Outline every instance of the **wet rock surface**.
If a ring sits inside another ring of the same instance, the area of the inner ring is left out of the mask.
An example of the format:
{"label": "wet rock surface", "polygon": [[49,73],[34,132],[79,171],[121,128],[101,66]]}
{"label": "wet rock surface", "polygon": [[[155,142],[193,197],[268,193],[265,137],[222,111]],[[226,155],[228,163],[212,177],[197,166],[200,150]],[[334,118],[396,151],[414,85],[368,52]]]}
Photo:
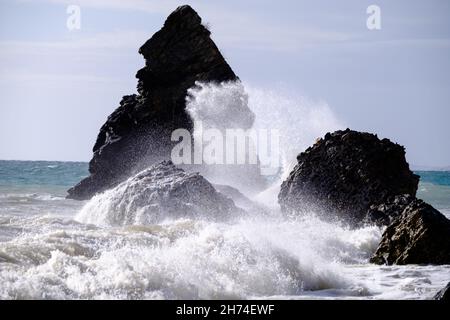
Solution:
{"label": "wet rock surface", "polygon": [[400,265],[409,264],[450,264],[450,221],[436,209],[421,200],[416,199],[406,206],[402,213],[388,226],[383,234],[382,239],[374,255],[371,259],[371,263],[382,264],[396,264]]}
{"label": "wet rock surface", "polygon": [[386,226],[391,224],[394,220],[396,218],[401,215],[401,214],[408,205],[416,199],[416,198],[410,195],[397,195],[387,199],[386,202],[378,205],[372,205],[367,212],[364,223],[369,224],[375,224],[379,226]]}
{"label": "wet rock surface", "polygon": [[203,177],[197,173],[188,173],[177,167],[170,161],[164,161],[144,170],[113,188],[93,198],[83,209],[79,220],[90,223],[113,225],[147,225],[157,223],[167,219],[190,218],[188,219],[205,218],[212,220],[224,220],[244,211],[236,207],[233,201],[219,192]]}

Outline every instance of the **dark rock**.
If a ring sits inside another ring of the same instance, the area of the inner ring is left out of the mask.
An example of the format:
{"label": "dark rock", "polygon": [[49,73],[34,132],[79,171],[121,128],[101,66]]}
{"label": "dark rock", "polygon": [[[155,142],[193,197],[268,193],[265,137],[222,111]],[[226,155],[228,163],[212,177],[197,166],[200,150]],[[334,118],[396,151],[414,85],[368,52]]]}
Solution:
{"label": "dark rock", "polygon": [[383,234],[382,239],[374,255],[370,261],[377,264],[397,264],[401,265],[408,264],[450,264],[450,221],[438,211],[421,200],[414,199],[403,211],[387,228]]}
{"label": "dark rock", "polygon": [[435,300],[439,300],[447,302],[450,302],[450,281],[446,286],[446,287],[441,290],[435,295],[433,299]]}
{"label": "dark rock", "polygon": [[[287,213],[296,213],[309,210],[313,210],[324,216],[337,218],[355,225],[363,223],[367,218],[367,213],[371,206],[379,206],[398,195],[406,195],[415,196],[418,185],[419,177],[411,172],[405,158],[405,151],[403,147],[386,139],[380,140],[376,135],[348,130],[325,134],[325,139],[320,139],[311,147],[297,157],[298,163],[288,177],[283,183],[278,198],[282,210]],[[389,219],[383,218],[387,224]]]}
{"label": "dark rock", "polygon": [[[142,171],[113,188],[95,196],[82,210],[77,219],[89,223],[104,223],[110,225],[143,225],[154,224],[168,218],[206,218],[216,220],[224,220],[244,211],[236,207],[233,201],[219,192],[203,177],[197,173],[188,173],[177,167],[170,161],[164,161]],[[102,221],[97,221],[100,214]]]}
{"label": "dark rock", "polygon": [[170,158],[170,153],[175,143],[170,140],[172,131],[179,128],[185,128],[192,132],[193,124],[185,109],[185,102],[187,90],[195,85],[196,81],[208,81],[217,82],[239,80],[236,76],[211,39],[209,30],[202,25],[200,16],[190,6],[181,6],[168,16],[162,29],[153,35],[139,50],[145,59],[145,67],[137,72],[138,84],[138,95],[124,96],[119,107],[110,115],[101,129],[93,149],[94,154],[89,166],[90,176],[68,191],[68,198],[77,199],[88,199],[97,193],[116,185],[131,175],[159,161]]}
{"label": "dark rock", "polygon": [[385,203],[378,205],[372,205],[367,212],[364,222],[367,224],[375,224],[379,226],[386,226],[391,224],[395,218],[401,215],[404,210],[411,202],[415,200],[415,197],[408,195],[398,195],[393,197],[388,198]]}

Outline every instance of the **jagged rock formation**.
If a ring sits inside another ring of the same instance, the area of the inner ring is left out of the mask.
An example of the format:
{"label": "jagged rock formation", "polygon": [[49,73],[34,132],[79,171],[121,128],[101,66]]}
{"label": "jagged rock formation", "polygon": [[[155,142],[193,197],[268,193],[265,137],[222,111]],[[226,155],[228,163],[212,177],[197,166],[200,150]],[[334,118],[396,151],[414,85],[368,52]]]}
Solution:
{"label": "jagged rock formation", "polygon": [[[348,130],[327,134],[315,144],[297,157],[298,163],[288,177],[282,184],[278,199],[283,211],[289,213],[295,213],[311,210],[328,217],[336,217],[357,226],[367,220],[367,213],[371,206],[377,206],[385,203],[397,195],[406,195],[415,196],[418,185],[419,177],[411,172],[405,158],[405,151],[403,147],[386,139],[380,140],[376,135]],[[384,219],[385,224],[391,219]]]}
{"label": "jagged rock formation", "polygon": [[139,50],[145,59],[145,67],[137,72],[138,84],[138,95],[124,96],[119,107],[110,115],[101,129],[93,149],[94,154],[89,166],[90,176],[68,191],[68,197],[74,199],[89,199],[96,193],[103,191],[116,185],[131,175],[159,161],[170,158],[170,153],[174,145],[170,138],[173,129],[184,128],[192,132],[193,124],[185,110],[185,100],[188,89],[194,86],[196,81],[213,81],[217,82],[239,80],[236,76],[211,39],[209,30],[202,25],[200,16],[190,6],[181,6],[168,16],[162,29],[153,35]]}
{"label": "jagged rock formation", "polygon": [[450,264],[450,221],[438,211],[421,200],[416,199],[406,206],[401,214],[387,228],[383,234],[380,244],[371,260],[372,263],[383,264],[398,264],[402,265],[407,264]]}
{"label": "jagged rock formation", "polygon": [[164,161],[144,170],[115,187],[96,196],[85,206],[77,217],[77,219],[86,223],[113,225],[146,225],[158,223],[168,218],[206,218],[216,220],[224,220],[244,211],[236,207],[232,200],[215,190],[212,184],[210,183],[198,173],[188,173],[177,167],[170,161]]}

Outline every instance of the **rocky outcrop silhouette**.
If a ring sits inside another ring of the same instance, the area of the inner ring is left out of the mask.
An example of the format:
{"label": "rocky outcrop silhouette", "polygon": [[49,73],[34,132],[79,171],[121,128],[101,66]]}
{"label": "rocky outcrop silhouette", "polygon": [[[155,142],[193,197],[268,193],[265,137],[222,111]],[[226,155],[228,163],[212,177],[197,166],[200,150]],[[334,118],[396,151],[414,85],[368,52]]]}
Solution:
{"label": "rocky outcrop silhouette", "polygon": [[[336,218],[354,225],[360,225],[369,219],[376,219],[378,223],[388,224],[392,219],[382,214],[378,220],[374,212],[368,217],[369,210],[385,203],[396,196],[405,195],[415,197],[418,185],[419,177],[412,173],[405,158],[405,148],[386,139],[381,140],[373,134],[347,130],[326,134],[324,138],[319,140],[311,147],[297,157],[298,162],[289,176],[282,184],[278,199],[282,210],[288,213],[297,213],[312,210],[327,218]],[[390,211],[395,215],[397,211]]]}
{"label": "rocky outcrop silhouette", "polygon": [[202,25],[200,16],[190,6],[181,6],[168,16],[162,29],[153,35],[139,50],[145,60],[145,67],[137,72],[138,84],[138,94],[124,96],[119,106],[108,118],[106,122],[101,128],[93,149],[93,157],[89,165],[90,176],[68,191],[68,198],[77,199],[88,199],[97,193],[113,187],[131,175],[159,161],[170,158],[170,153],[175,143],[170,140],[172,131],[179,128],[185,128],[192,132],[193,124],[185,109],[185,102],[187,90],[195,85],[196,81],[211,82],[233,81],[238,79],[210,37],[210,31]]}

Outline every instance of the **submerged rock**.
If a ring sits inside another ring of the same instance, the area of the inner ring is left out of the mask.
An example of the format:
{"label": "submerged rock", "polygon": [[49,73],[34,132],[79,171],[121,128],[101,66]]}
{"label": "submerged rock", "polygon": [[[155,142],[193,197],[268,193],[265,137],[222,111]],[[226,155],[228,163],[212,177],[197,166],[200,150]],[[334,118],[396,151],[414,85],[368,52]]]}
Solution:
{"label": "submerged rock", "polygon": [[446,286],[446,287],[441,290],[434,296],[434,300],[439,300],[447,302],[450,302],[450,281]]}
{"label": "submerged rock", "polygon": [[[358,132],[348,129],[327,134],[315,144],[297,157],[298,163],[288,177],[282,184],[278,198],[282,210],[287,213],[295,213],[312,210],[324,216],[337,218],[355,225],[363,223],[367,218],[367,213],[371,206],[379,206],[398,195],[408,195],[414,197],[418,186],[419,177],[411,172],[405,158],[405,148],[386,139],[381,140],[375,135],[368,133]],[[379,221],[385,224],[389,223],[390,219],[385,217]],[[371,218],[375,217],[374,213]]]}
{"label": "submerged rock", "polygon": [[235,205],[243,209],[248,212],[256,213],[261,214],[267,213],[267,209],[261,205],[250,199],[240,191],[236,188],[232,187],[228,185],[224,185],[214,184],[215,189],[226,196],[230,198],[234,201]]}
{"label": "submerged rock", "polygon": [[164,161],[144,170],[113,188],[97,195],[88,202],[77,217],[81,222],[110,225],[130,225],[137,224],[141,225],[157,223],[168,218],[207,218],[215,220],[223,220],[243,211],[235,206],[234,202],[229,198],[218,192],[207,180],[197,173],[188,173],[177,167],[170,161]]}
{"label": "submerged rock", "polygon": [[175,142],[170,141],[172,131],[179,128],[185,128],[192,132],[193,124],[185,109],[187,90],[195,85],[196,81],[211,82],[234,81],[238,79],[210,37],[210,31],[202,25],[200,16],[190,6],[181,6],[168,16],[162,29],[153,35],[139,50],[145,59],[145,67],[137,72],[139,94],[124,96],[119,106],[108,118],[106,122],[101,128],[93,149],[94,154],[89,166],[90,176],[68,191],[68,198],[77,199],[88,199],[97,193],[113,187],[131,175],[157,162],[170,158],[170,154]]}
{"label": "submerged rock", "polygon": [[374,255],[370,261],[377,264],[397,264],[401,265],[408,264],[450,264],[450,221],[438,211],[428,204],[415,198],[403,211],[387,228],[383,234],[380,244]]}

